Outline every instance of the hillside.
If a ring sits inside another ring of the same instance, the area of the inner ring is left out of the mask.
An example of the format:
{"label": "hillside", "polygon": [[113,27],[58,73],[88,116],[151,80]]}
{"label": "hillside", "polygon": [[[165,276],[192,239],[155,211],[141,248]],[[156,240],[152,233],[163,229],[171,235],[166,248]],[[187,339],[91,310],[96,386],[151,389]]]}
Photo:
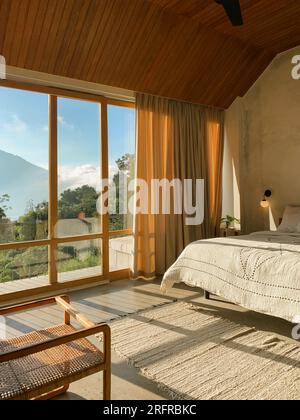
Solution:
{"label": "hillside", "polygon": [[48,199],[48,171],[42,168],[32,164],[22,158],[0,150],[0,196],[7,193],[10,197],[10,204],[11,209],[7,213],[10,218],[16,219],[24,213],[29,202],[32,201],[36,204]]}

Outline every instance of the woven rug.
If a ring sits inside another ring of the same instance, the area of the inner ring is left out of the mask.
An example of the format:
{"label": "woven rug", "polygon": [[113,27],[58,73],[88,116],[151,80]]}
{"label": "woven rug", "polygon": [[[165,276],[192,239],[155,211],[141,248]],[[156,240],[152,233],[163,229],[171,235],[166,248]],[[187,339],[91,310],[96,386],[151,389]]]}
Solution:
{"label": "woven rug", "polygon": [[281,340],[274,335],[235,323],[212,314],[198,307],[182,302],[177,302],[134,314],[111,323],[113,344],[114,350],[136,368],[141,374],[155,382],[159,388],[165,391],[170,399],[225,400],[300,400],[300,347],[290,342]]}

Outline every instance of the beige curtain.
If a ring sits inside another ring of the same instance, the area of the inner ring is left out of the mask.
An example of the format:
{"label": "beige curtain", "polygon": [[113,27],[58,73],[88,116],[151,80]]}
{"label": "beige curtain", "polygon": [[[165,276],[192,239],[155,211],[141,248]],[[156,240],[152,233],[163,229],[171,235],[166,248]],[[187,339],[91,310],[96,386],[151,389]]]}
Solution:
{"label": "beige curtain", "polygon": [[[221,214],[223,142],[223,111],[211,108],[178,102],[142,94],[137,94],[136,100],[137,112],[137,178],[145,180],[150,187],[152,179],[162,180],[185,179],[205,179],[205,217],[203,225],[187,226],[185,222],[186,214],[178,215],[171,211],[171,215],[157,214],[136,214],[135,221],[135,255],[134,272],[135,276],[150,277],[163,274],[177,258],[184,248],[193,241],[215,236],[218,232]],[[151,200],[151,187],[148,191],[149,211]],[[162,202],[169,197],[160,197]],[[171,196],[171,204],[175,197]]]}

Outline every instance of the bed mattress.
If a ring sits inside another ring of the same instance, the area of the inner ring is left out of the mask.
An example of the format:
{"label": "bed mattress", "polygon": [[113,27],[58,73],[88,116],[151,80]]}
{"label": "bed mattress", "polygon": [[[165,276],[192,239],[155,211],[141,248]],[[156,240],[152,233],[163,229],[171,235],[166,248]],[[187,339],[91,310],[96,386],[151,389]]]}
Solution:
{"label": "bed mattress", "polygon": [[176,283],[183,282],[189,286],[201,288],[248,309],[285,319],[291,322],[296,322],[300,315],[300,234],[294,234],[274,232],[258,232],[245,236],[212,239],[195,242],[186,247],[182,254],[166,273],[162,282],[162,290],[166,293]]}

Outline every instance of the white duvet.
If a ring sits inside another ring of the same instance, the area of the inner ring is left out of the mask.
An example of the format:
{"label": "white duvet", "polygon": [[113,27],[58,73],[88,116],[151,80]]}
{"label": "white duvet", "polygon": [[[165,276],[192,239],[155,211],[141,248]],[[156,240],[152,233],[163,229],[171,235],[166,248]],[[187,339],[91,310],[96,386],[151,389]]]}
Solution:
{"label": "white duvet", "polygon": [[272,232],[258,232],[247,236],[214,239],[195,242],[189,245],[165,275],[162,284],[162,289],[164,293],[176,283],[183,282],[189,286],[201,288],[248,309],[282,318],[292,322],[300,316],[300,234],[295,234]]}

